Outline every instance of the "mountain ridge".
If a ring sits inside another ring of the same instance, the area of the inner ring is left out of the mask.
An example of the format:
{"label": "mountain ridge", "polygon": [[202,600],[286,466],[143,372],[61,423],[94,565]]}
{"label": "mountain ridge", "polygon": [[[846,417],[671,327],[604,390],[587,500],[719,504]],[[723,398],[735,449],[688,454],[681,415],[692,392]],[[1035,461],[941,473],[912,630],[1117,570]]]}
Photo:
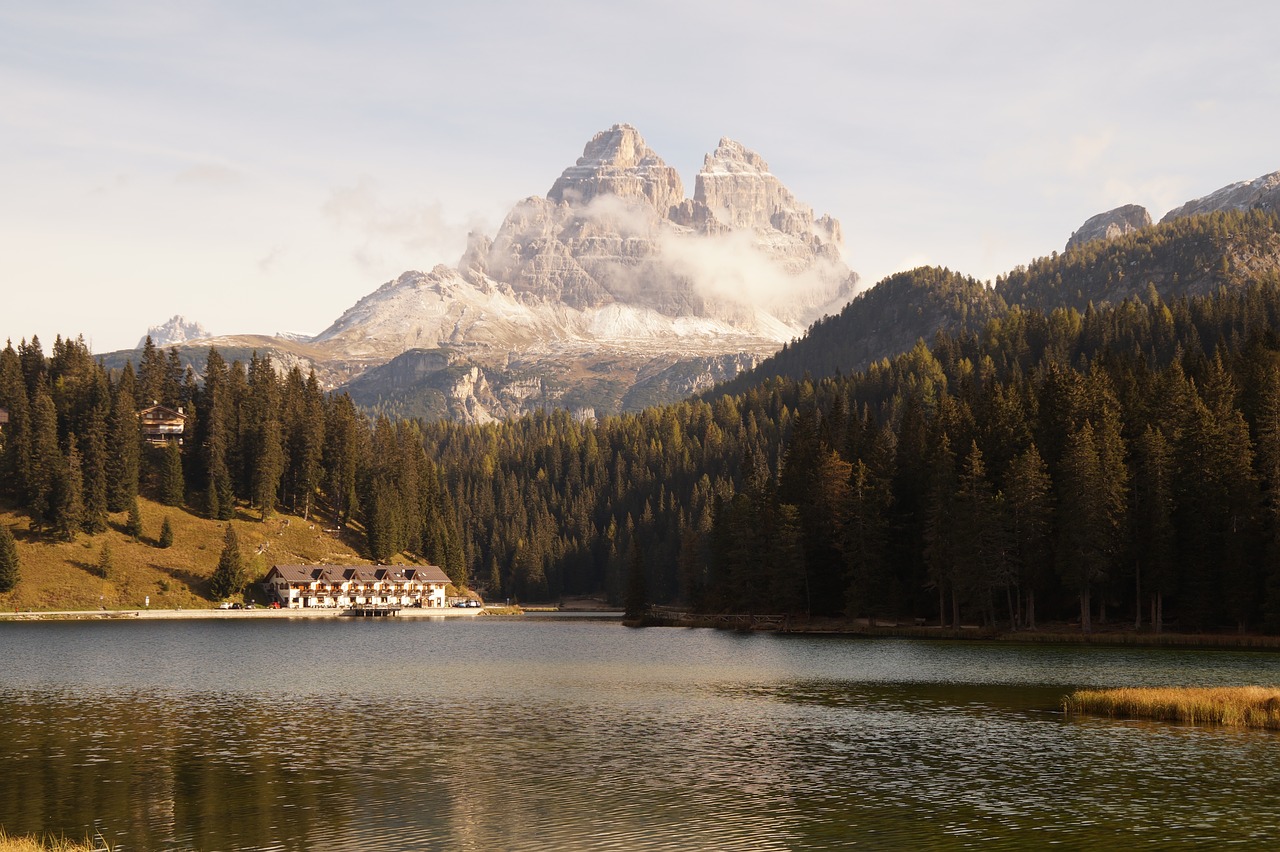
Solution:
{"label": "mountain ridge", "polygon": [[[725,371],[792,360],[802,337],[850,310],[861,317],[842,358],[818,369],[851,370],[896,353],[940,329],[974,330],[1011,307],[1083,306],[1139,295],[1150,283],[1170,299],[1266,272],[1275,263],[1270,243],[1185,248],[1201,262],[1236,273],[1189,268],[1174,287],[1168,270],[1187,258],[1166,257],[1153,267],[1151,233],[1189,217],[1177,211],[1274,209],[1280,172],[1233,184],[1176,208],[1153,226],[1146,210],[1133,204],[1097,215],[1074,233],[1065,253],[1010,270],[989,287],[957,273],[897,273],[849,301],[858,278],[843,265],[841,225],[797,202],[760,155],[726,136],[705,156],[690,198],[684,198],[684,183],[630,125],[618,124],[594,136],[544,195],[518,202],[493,236],[474,234],[457,265],[403,273],[363,297],[326,329],[311,339],[216,337],[219,345],[278,349],[282,364],[314,365],[326,386],[348,388],[363,404],[415,410],[412,398],[441,394],[455,402],[415,408],[420,413],[464,419],[513,416],[535,408],[565,406],[607,412],[629,410],[640,399],[662,402],[708,389],[698,382],[732,379]],[[1140,255],[1121,262],[1102,248],[1120,242]],[[377,369],[410,352],[415,369]],[[424,364],[437,364],[438,375],[420,375]],[[422,358],[435,349],[444,357]]]}

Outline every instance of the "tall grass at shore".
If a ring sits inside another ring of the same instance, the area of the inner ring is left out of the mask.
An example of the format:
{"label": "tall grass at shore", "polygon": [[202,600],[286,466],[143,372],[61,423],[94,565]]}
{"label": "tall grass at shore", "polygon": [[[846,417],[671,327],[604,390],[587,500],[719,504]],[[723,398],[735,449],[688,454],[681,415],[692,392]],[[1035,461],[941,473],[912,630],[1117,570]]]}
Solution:
{"label": "tall grass at shore", "polygon": [[1063,709],[1069,715],[1103,715],[1112,717],[1280,730],[1280,688],[1255,686],[1238,687],[1193,687],[1125,688],[1098,690],[1079,690],[1064,698]]}
{"label": "tall grass at shore", "polygon": [[96,843],[88,840],[78,842],[62,838],[49,838],[42,840],[33,836],[11,836],[0,827],[0,852],[101,852],[105,849],[110,852],[110,846],[100,837]]}

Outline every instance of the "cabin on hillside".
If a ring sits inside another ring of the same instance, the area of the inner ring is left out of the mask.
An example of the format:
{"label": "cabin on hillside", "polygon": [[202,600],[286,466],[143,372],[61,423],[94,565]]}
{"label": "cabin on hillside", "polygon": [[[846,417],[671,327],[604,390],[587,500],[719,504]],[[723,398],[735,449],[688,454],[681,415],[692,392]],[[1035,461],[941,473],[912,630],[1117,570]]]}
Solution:
{"label": "cabin on hillside", "polygon": [[8,408],[0,407],[0,430],[9,423],[9,413],[7,409]]}
{"label": "cabin on hillside", "polygon": [[407,607],[442,608],[446,606],[446,589],[449,579],[442,569],[436,566],[391,566],[273,565],[262,584],[268,596],[277,600],[282,608],[302,609],[306,608]]}
{"label": "cabin on hillside", "polygon": [[175,439],[181,446],[185,431],[186,417],[182,407],[174,409],[158,404],[153,405],[140,411],[138,415],[141,424],[144,440],[149,444],[162,446]]}

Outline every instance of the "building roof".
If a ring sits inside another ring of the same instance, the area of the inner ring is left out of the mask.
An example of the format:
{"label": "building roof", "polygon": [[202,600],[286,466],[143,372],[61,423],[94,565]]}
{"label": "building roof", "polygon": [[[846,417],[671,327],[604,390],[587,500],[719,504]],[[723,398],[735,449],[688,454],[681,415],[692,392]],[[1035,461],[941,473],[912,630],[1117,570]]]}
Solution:
{"label": "building roof", "polygon": [[151,420],[185,420],[186,416],[182,409],[174,409],[167,406],[157,404],[141,409],[138,413],[140,418]]}
{"label": "building roof", "polygon": [[332,585],[348,581],[363,583],[384,582],[416,582],[445,584],[450,581],[443,570],[434,565],[420,566],[387,566],[371,565],[349,566],[317,565],[273,565],[271,571],[279,574],[286,582],[299,583],[324,582]]}
{"label": "building roof", "polygon": [[7,409],[8,408],[0,407],[0,425],[9,423],[9,413]]}

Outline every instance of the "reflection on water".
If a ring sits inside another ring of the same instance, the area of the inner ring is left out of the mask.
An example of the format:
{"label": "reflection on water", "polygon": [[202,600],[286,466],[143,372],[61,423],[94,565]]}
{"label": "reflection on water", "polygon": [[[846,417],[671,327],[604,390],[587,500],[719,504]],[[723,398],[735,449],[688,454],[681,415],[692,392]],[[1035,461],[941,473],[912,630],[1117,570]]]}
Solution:
{"label": "reflection on water", "polygon": [[823,849],[859,842],[885,846],[1164,845],[1274,842],[1280,832],[1280,796],[1273,769],[1280,752],[1276,734],[1062,718],[1057,707],[1073,685],[1280,682],[1280,657],[1252,653],[954,644],[665,629],[634,631],[602,622],[520,622],[479,620],[451,621],[62,624],[0,625],[6,667],[0,681],[0,825],[10,832],[83,834],[96,827],[122,849]]}

